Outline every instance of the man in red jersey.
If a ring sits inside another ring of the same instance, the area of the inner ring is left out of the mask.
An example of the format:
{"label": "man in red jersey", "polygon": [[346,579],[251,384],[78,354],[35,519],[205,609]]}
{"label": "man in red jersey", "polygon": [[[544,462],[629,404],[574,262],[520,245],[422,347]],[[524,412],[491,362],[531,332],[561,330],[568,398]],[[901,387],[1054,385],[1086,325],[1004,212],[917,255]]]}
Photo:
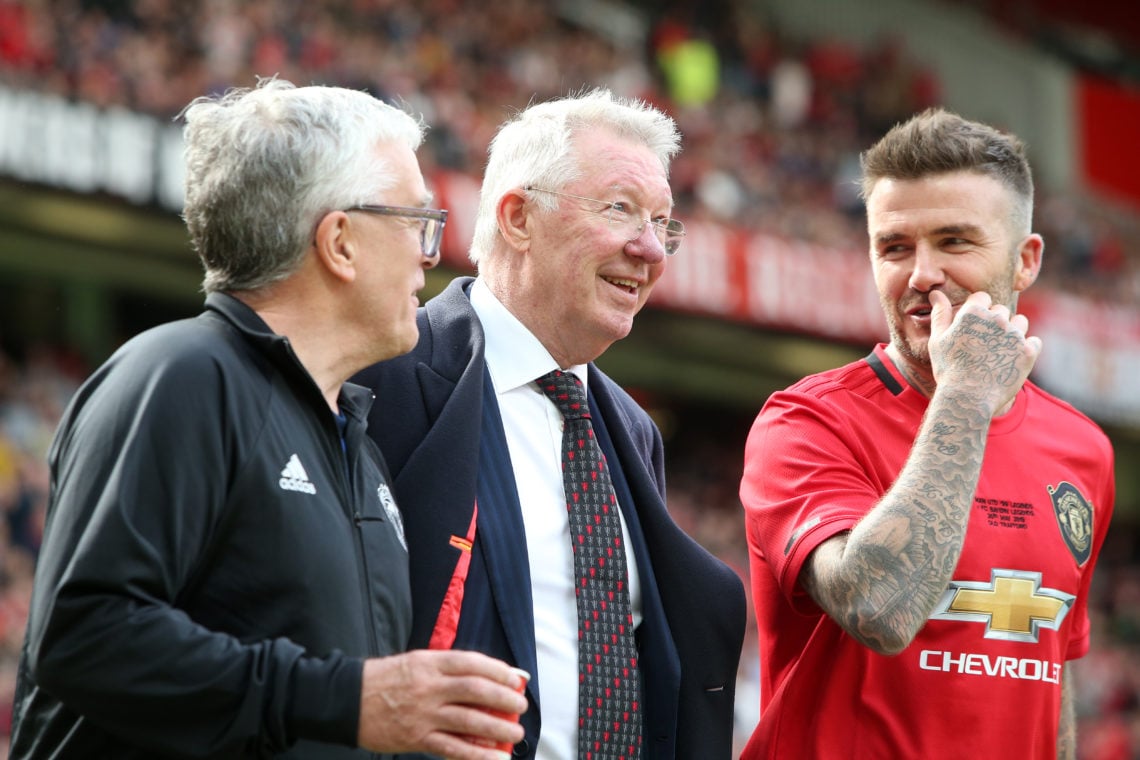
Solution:
{"label": "man in red jersey", "polygon": [[1037,278],[1045,243],[1030,230],[1034,184],[1019,139],[936,108],[897,126],[862,156],[872,269],[891,337],[858,362],[804,379],[767,400],[748,437],[742,486],[761,654],[761,717],[742,759],[768,758],[1073,758],[1075,746],[1072,679],[1067,663],[1088,650],[1087,594],[1097,554],[1108,528],[1114,495],[1112,450],[1104,433],[1083,415],[1026,380],[1042,348],[1016,310],[1017,296]]}

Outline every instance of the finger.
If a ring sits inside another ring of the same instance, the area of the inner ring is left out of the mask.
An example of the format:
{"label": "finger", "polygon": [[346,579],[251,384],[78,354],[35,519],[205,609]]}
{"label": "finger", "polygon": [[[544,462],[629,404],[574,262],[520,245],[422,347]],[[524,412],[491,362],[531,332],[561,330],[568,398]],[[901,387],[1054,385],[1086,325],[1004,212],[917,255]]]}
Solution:
{"label": "finger", "polygon": [[992,304],[992,299],[989,293],[985,291],[977,291],[970,294],[966,300],[966,304],[975,306],[984,311],[990,308]]}
{"label": "finger", "polygon": [[524,713],[527,709],[528,705],[522,680],[518,675],[510,674],[517,687],[507,685],[499,681],[476,675],[460,675],[444,676],[439,682],[435,693],[443,703],[454,705],[464,705],[482,709],[517,715]]}
{"label": "finger", "polygon": [[449,757],[486,757],[486,749],[497,747],[508,752],[526,735],[516,716],[506,717],[471,708],[451,707],[445,713],[441,712],[437,730],[427,737],[424,745],[429,751]]}
{"label": "finger", "polygon": [[514,745],[524,737],[525,733],[517,714],[509,714],[479,709],[467,708],[459,717],[461,726],[451,732],[474,741],[476,743]]}
{"label": "finger", "polygon": [[429,733],[444,733],[469,739],[474,738],[515,743],[523,737],[524,732],[517,715],[492,711],[479,707],[467,705],[446,705],[437,710],[432,718]]}
{"label": "finger", "polygon": [[522,687],[516,689],[482,678],[481,681],[473,685],[474,691],[472,698],[457,700],[473,706],[513,715],[520,715],[526,711],[529,706]]}
{"label": "finger", "polygon": [[513,678],[505,684],[520,693],[525,692],[526,687],[531,677],[527,671],[517,667],[510,667],[510,671]]}
{"label": "finger", "polygon": [[424,652],[439,657],[438,668],[440,673],[454,676],[471,675],[478,676],[501,684],[513,690],[521,691],[530,677],[526,671],[509,665],[499,660],[478,652],[462,650]]}
{"label": "finger", "polygon": [[499,660],[479,652],[464,650],[422,650],[423,655],[435,658],[440,672],[449,675],[478,675],[495,680],[501,680],[505,683],[509,682],[507,675],[511,670],[510,666]]}
{"label": "finger", "polygon": [[1015,314],[1010,320],[1011,327],[1023,335],[1026,335],[1028,331],[1028,319],[1025,315],[1019,314]]}
{"label": "finger", "polygon": [[1002,304],[993,304],[990,310],[1001,320],[1009,321],[1011,313],[1007,305]]}
{"label": "finger", "polygon": [[931,314],[931,325],[933,333],[941,333],[946,331],[949,327],[953,319],[952,307],[949,299],[942,291],[936,290],[932,290],[929,297],[932,309]]}

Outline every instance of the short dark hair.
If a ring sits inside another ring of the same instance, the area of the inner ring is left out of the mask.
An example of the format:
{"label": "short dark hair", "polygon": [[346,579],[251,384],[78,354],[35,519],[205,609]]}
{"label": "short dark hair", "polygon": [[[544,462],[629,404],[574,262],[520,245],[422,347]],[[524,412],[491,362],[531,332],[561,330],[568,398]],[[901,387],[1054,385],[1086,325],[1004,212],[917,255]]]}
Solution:
{"label": "short dark hair", "polygon": [[968,120],[943,108],[930,108],[895,126],[874,145],[860,155],[862,176],[861,196],[866,199],[880,179],[918,179],[932,175],[958,171],[972,171],[992,177],[1010,189],[1016,198],[1015,207],[1023,217],[1017,220],[1028,233],[1031,219],[1034,193],[1032,174],[1026,155],[1023,142],[1013,134],[1002,132],[986,124]]}

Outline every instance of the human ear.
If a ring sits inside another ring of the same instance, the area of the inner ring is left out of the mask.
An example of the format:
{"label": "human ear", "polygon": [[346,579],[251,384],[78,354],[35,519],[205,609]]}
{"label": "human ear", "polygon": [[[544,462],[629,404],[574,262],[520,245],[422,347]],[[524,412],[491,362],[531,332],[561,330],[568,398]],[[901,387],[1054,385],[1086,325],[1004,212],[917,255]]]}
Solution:
{"label": "human ear", "polygon": [[1044,242],[1041,234],[1033,233],[1023,239],[1019,245],[1017,255],[1017,265],[1013,285],[1014,292],[1022,292],[1035,282],[1039,274],[1042,262],[1044,247]]}
{"label": "human ear", "polygon": [[499,231],[505,241],[512,249],[522,252],[528,251],[530,246],[531,230],[530,225],[531,221],[530,206],[522,190],[518,189],[513,189],[504,194],[499,200],[496,209],[496,215]]}
{"label": "human ear", "polygon": [[352,281],[356,275],[356,266],[359,250],[352,233],[352,222],[348,214],[342,211],[334,211],[325,215],[317,225],[313,244],[318,262],[333,276],[345,281]]}

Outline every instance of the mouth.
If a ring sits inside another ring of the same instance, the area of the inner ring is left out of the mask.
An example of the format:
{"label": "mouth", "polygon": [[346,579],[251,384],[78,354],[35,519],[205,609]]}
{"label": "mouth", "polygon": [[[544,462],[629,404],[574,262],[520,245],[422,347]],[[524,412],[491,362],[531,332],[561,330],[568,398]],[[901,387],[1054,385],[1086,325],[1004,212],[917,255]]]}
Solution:
{"label": "mouth", "polygon": [[922,303],[913,306],[905,310],[905,316],[920,328],[925,329],[930,327],[931,322],[932,306],[928,303]]}
{"label": "mouth", "polygon": [[[915,305],[905,310],[905,316],[922,326],[929,327],[932,314],[933,308],[928,302]],[[956,315],[962,304],[960,303],[951,303],[951,316]]]}
{"label": "mouth", "polygon": [[640,289],[641,285],[637,280],[624,278],[611,277],[602,275],[602,279],[614,286],[625,291],[628,294],[636,296]]}

